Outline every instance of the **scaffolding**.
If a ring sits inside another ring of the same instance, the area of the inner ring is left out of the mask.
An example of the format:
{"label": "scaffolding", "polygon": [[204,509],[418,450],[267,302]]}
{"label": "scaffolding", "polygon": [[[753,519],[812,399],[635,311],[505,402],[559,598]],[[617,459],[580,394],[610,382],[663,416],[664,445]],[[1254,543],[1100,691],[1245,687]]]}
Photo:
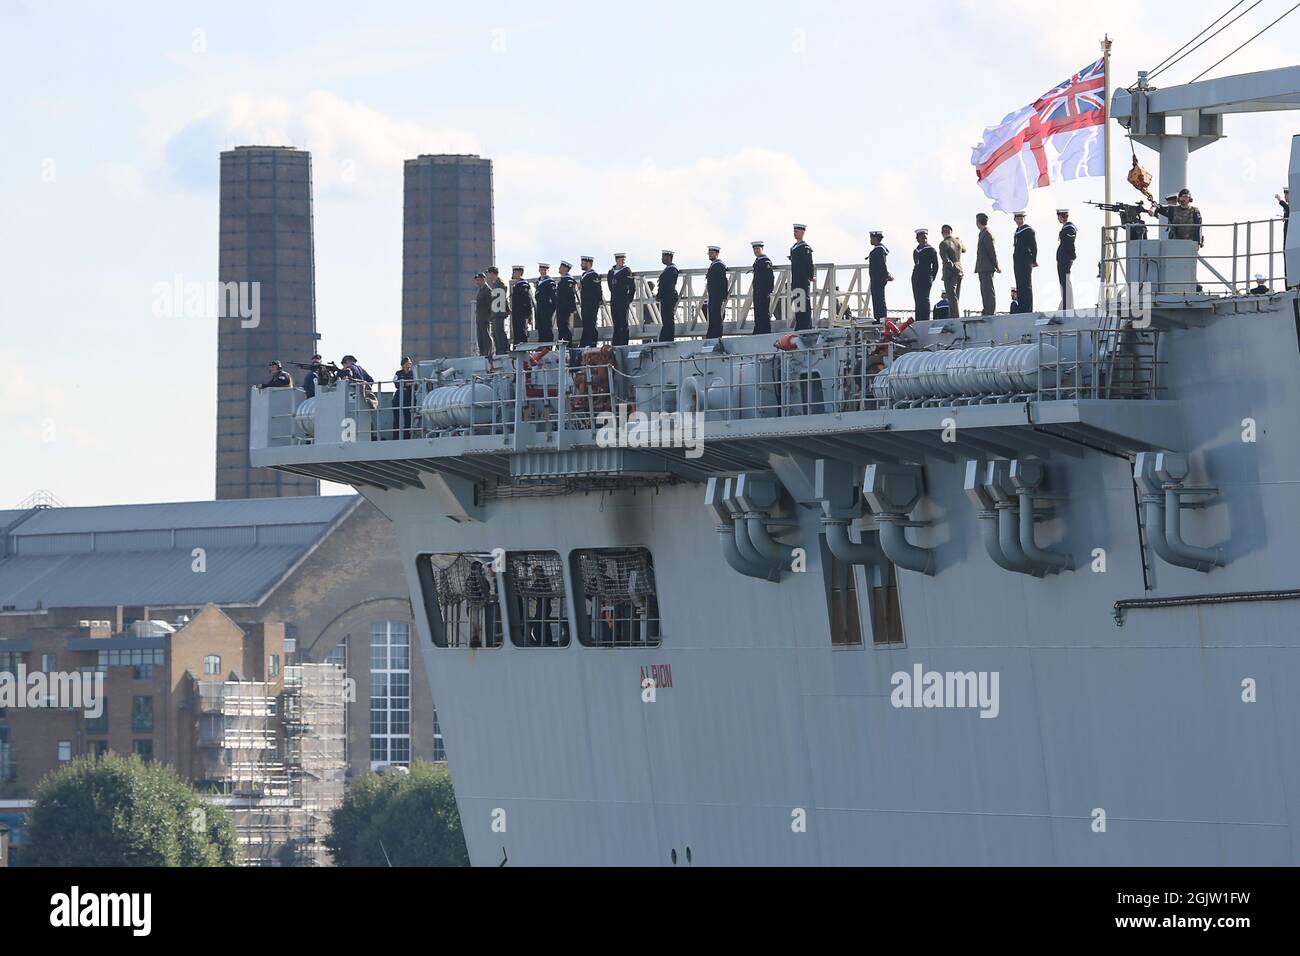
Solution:
{"label": "scaffolding", "polygon": [[246,865],[327,865],[324,840],[328,830],[330,812],[342,803],[346,771],[345,670],[336,664],[303,664],[285,666],[283,691],[278,697],[274,683],[251,681],[197,682],[196,779],[217,794],[212,802],[225,806],[232,814]]}
{"label": "scaffolding", "polygon": [[294,860],[299,865],[323,865],[327,863],[324,840],[328,833],[330,812],[342,804],[346,774],[346,729],[345,670],[335,663],[309,663],[285,667],[283,703],[284,755],[294,804],[303,814],[293,848]]}
{"label": "scaffolding", "polygon": [[284,765],[279,759],[276,686],[269,682],[229,680],[197,683],[197,756],[196,779],[223,794],[256,797],[289,795],[289,787]]}

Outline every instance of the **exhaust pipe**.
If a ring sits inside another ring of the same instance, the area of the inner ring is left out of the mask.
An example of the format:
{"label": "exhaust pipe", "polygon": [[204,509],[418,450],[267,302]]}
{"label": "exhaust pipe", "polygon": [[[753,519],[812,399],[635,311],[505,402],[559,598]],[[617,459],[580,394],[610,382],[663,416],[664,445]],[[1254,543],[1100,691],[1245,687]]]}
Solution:
{"label": "exhaust pipe", "polygon": [[778,582],[780,577],[780,568],[762,558],[750,543],[743,520],[736,520],[729,509],[728,502],[731,496],[732,478],[722,479],[711,477],[707,483],[705,501],[708,506],[713,509],[718,520],[715,529],[719,536],[724,558],[729,566],[741,574],[763,580]]}
{"label": "exhaust pipe", "polygon": [[1003,559],[1001,566],[1013,571],[1041,578],[1047,573],[1047,567],[1031,559],[1023,547],[1020,532],[1020,499],[1010,477],[1011,462],[1004,460],[994,460],[986,463],[983,486],[989,499],[993,501],[996,515],[998,547]]}
{"label": "exhaust pipe", "polygon": [[759,513],[748,513],[743,516],[747,525],[749,542],[762,558],[777,565],[784,570],[790,569],[794,555],[794,547],[779,543],[773,539],[765,523],[767,516]]}
{"label": "exhaust pipe", "polygon": [[1041,462],[1033,459],[1017,459],[1010,463],[1009,476],[1018,493],[1020,517],[1019,525],[1021,546],[1027,559],[1051,573],[1073,569],[1073,559],[1068,555],[1045,550],[1037,546],[1034,534],[1034,498],[1044,483],[1044,469]]}
{"label": "exhaust pipe", "polygon": [[862,543],[855,543],[851,541],[849,530],[850,519],[822,517],[822,526],[827,546],[836,559],[845,564],[858,565],[879,565],[887,560],[877,540],[873,542],[866,540],[868,532],[862,532],[863,539]]}
{"label": "exhaust pipe", "polygon": [[1192,545],[1183,540],[1181,528],[1182,494],[1207,494],[1207,489],[1188,489],[1183,486],[1189,470],[1186,456],[1181,454],[1143,452],[1138,454],[1134,468],[1134,477],[1142,492],[1144,522],[1149,542],[1157,556],[1166,563],[1205,573],[1227,563],[1222,548],[1208,548]]}
{"label": "exhaust pipe", "polygon": [[1015,572],[1024,570],[1009,560],[1002,550],[999,533],[999,514],[996,500],[985,485],[984,465],[980,460],[967,460],[963,488],[968,497],[976,509],[976,515],[980,525],[982,543],[987,554],[1001,568]]}
{"label": "exhaust pipe", "polygon": [[873,464],[866,468],[863,490],[880,527],[879,537],[881,548],[886,556],[897,566],[931,576],[935,571],[935,558],[933,550],[912,544],[906,539],[905,527],[909,522],[908,516],[921,498],[923,489],[921,467],[913,465],[895,465]]}

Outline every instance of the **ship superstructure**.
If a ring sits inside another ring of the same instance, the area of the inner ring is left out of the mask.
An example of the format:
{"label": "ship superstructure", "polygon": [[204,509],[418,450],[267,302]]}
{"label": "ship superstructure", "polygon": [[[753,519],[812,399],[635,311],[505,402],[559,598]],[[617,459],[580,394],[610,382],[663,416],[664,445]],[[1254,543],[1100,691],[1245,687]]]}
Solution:
{"label": "ship superstructure", "polygon": [[[1115,285],[1094,309],[919,321],[897,336],[866,319],[860,267],[819,266],[813,330],[597,348],[527,347],[505,356],[426,360],[411,385],[335,383],[308,400],[291,388],[253,393],[251,462],[354,486],[393,519],[399,537],[471,857],[475,864],[1187,864],[1300,862],[1300,760],[1290,738],[1300,722],[1295,531],[1300,527],[1300,437],[1291,421],[1300,401],[1300,304],[1287,276],[1300,275],[1300,237],[1284,245],[1281,221],[1205,224],[1205,246],[1153,226],[1147,239],[1108,229],[1102,256]],[[1186,137],[1222,135],[1221,113],[1295,102],[1300,67],[1160,91],[1120,91],[1111,113],[1162,150],[1162,179],[1182,176],[1163,118],[1181,112]],[[633,305],[634,339],[656,332],[657,305],[643,279]],[[728,332],[745,332],[748,277],[734,270]],[[778,278],[778,314],[790,316],[788,281]],[[1274,292],[1250,294],[1247,278],[1258,271]],[[1292,145],[1291,186],[1300,187],[1300,152]],[[688,286],[683,311],[698,311]]]}

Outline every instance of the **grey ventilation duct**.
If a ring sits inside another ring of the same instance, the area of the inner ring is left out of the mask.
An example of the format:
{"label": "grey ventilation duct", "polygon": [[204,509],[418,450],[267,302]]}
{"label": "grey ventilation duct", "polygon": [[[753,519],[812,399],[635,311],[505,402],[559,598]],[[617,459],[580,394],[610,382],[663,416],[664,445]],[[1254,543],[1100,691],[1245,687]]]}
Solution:
{"label": "grey ventilation duct", "polygon": [[1026,573],[1025,568],[1008,559],[1002,549],[999,538],[999,512],[997,506],[997,501],[986,487],[986,465],[978,460],[969,460],[966,464],[964,483],[964,490],[976,508],[976,512],[980,525],[983,545],[990,558],[999,566],[1007,570]]}
{"label": "grey ventilation duct", "polygon": [[921,467],[917,465],[898,465],[872,464],[866,468],[863,491],[880,528],[880,544],[885,555],[899,567],[929,575],[934,574],[935,562],[933,551],[913,544],[906,539],[905,528],[918,525],[908,517],[922,496],[923,488]]}
{"label": "grey ventilation duct", "polygon": [[863,501],[855,484],[856,475],[854,467],[838,460],[820,459],[815,462],[814,483],[814,495],[820,500],[823,511],[822,526],[827,546],[836,559],[846,564],[871,566],[885,563],[887,559],[876,540],[868,540],[869,532],[863,532],[863,543],[853,543],[849,533],[849,526],[862,513]]}
{"label": "grey ventilation duct", "polygon": [[994,460],[987,463],[984,470],[984,490],[994,504],[997,522],[997,546],[1002,558],[999,565],[1009,570],[1040,577],[1047,573],[1047,567],[1030,560],[1022,547],[1020,537],[1020,498],[1010,478],[1010,462],[1006,460]]}
{"label": "grey ventilation duct", "polygon": [[1183,507],[1197,507],[1183,504],[1182,496],[1214,494],[1218,489],[1189,487],[1184,484],[1190,469],[1184,454],[1142,452],[1137,455],[1134,467],[1134,477],[1142,494],[1143,516],[1148,540],[1157,556],[1166,563],[1206,573],[1227,563],[1222,549],[1201,547],[1186,543],[1182,538],[1181,513]]}
{"label": "grey ventilation duct", "polygon": [[1073,559],[1068,555],[1039,548],[1036,544],[1034,530],[1034,499],[1043,496],[1044,464],[1037,459],[1017,459],[1010,462],[1009,477],[1016,490],[1019,501],[1019,542],[1027,559],[1037,565],[1043,567],[1050,573],[1074,569]]}
{"label": "grey ventilation duct", "polygon": [[788,570],[793,560],[794,548],[777,542],[772,536],[768,526],[772,514],[781,504],[782,487],[775,477],[767,474],[745,473],[736,476],[734,502],[738,510],[737,527],[743,517],[748,534],[749,544],[763,560],[775,564],[784,570]]}
{"label": "grey ventilation duct", "polygon": [[[750,556],[742,554],[739,544],[744,522],[737,522],[726,506],[726,499],[731,496],[732,478],[710,477],[706,487],[705,503],[713,509],[718,520],[716,527],[725,559],[732,568],[741,574],[769,581],[779,581],[780,568],[772,563],[763,561],[757,553],[751,549]],[[743,535],[744,541],[748,543],[747,530]]]}

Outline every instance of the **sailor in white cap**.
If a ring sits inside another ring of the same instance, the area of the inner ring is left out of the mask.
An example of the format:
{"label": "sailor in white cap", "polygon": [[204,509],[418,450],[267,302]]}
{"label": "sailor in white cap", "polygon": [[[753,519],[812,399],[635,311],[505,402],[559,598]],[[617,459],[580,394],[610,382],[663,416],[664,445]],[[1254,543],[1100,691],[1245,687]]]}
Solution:
{"label": "sailor in white cap", "polygon": [[710,261],[706,276],[706,292],[707,298],[706,313],[708,320],[706,337],[710,339],[721,339],[723,332],[723,307],[728,287],[727,265],[719,258],[720,246],[710,245],[708,249],[708,257]]}
{"label": "sailor in white cap", "polygon": [[929,296],[934,281],[939,272],[939,259],[937,250],[928,243],[928,229],[921,227],[914,230],[917,245],[913,252],[913,271],[911,276],[916,322],[930,319],[930,303]]}
{"label": "sailor in white cap", "polygon": [[812,248],[804,241],[806,226],[802,223],[793,223],[794,245],[790,248],[789,258],[791,265],[791,310],[794,315],[794,330],[811,329],[811,289],[815,276],[815,271]]}
{"label": "sailor in white cap", "polygon": [[1255,295],[1265,295],[1270,294],[1270,289],[1266,281],[1266,277],[1261,273],[1255,273],[1254,277],[1256,281],[1256,286],[1250,290],[1250,294]]}
{"label": "sailor in white cap", "polygon": [[661,255],[661,261],[664,267],[659,278],[655,296],[660,308],[661,331],[658,338],[659,341],[673,341],[675,337],[675,311],[679,298],[677,286],[679,271],[674,262],[674,251],[664,248]]}
{"label": "sailor in white cap", "polygon": [[893,280],[887,266],[888,249],[883,243],[883,230],[872,230],[869,234],[871,249],[867,256],[873,317],[877,323],[887,319],[886,290],[886,283]]}
{"label": "sailor in white cap", "polygon": [[555,278],[549,275],[549,263],[538,262],[539,275],[535,283],[535,317],[538,343],[552,342],[554,338],[552,323],[556,308],[557,283]]}
{"label": "sailor in white cap", "polygon": [[1035,231],[1025,223],[1026,214],[1024,209],[1013,213],[1016,228],[1013,238],[1013,268],[1018,294],[1018,301],[1022,312],[1033,312],[1032,269],[1037,267],[1037,246]]}
{"label": "sailor in white cap", "polygon": [[774,288],[774,269],[772,261],[764,252],[765,244],[760,240],[751,241],[751,247],[755,256],[753,267],[751,288],[753,300],[754,321],[753,334],[765,334],[771,332],[770,296]]}
{"label": "sailor in white cap", "polygon": [[612,344],[617,346],[629,344],[628,312],[635,293],[635,281],[632,271],[626,264],[626,253],[618,252],[614,254],[615,265],[606,273],[610,292],[610,307],[612,323]]}
{"label": "sailor in white cap", "polygon": [[529,335],[528,322],[532,319],[534,310],[533,305],[531,284],[524,276],[524,266],[515,264],[512,268],[510,288],[511,306],[510,310],[512,347],[516,347],[528,341]]}
{"label": "sailor in white cap", "polygon": [[572,265],[566,260],[561,260],[559,266],[559,276],[557,282],[556,305],[556,317],[557,339],[571,344],[572,334],[570,322],[578,307],[577,277],[571,275]]}
{"label": "sailor in white cap", "polygon": [[583,271],[580,280],[580,298],[582,329],[579,345],[583,347],[593,347],[598,344],[597,321],[598,310],[604,300],[599,274],[592,268],[594,261],[593,256],[582,256],[580,261]]}
{"label": "sailor in white cap", "polygon": [[1056,212],[1061,228],[1059,233],[1056,259],[1058,278],[1061,290],[1061,310],[1073,309],[1073,297],[1070,276],[1073,263],[1076,258],[1077,227],[1069,220],[1069,209],[1059,207]]}

